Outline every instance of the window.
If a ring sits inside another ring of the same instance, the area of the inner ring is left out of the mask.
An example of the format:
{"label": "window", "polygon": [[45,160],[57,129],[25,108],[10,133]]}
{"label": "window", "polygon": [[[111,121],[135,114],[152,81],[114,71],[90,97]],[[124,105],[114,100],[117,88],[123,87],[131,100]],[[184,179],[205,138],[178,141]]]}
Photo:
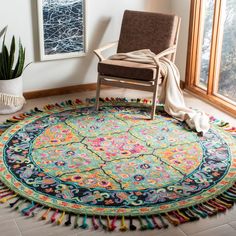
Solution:
{"label": "window", "polygon": [[191,15],[188,60],[186,78],[186,88],[198,95],[234,116],[236,116],[236,0],[192,0],[191,5]]}

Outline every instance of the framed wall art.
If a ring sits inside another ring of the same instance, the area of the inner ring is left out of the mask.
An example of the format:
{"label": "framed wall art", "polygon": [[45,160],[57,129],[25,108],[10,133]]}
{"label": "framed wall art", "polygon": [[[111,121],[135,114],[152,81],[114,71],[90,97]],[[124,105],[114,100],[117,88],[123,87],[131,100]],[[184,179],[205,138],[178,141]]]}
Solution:
{"label": "framed wall art", "polygon": [[86,51],[86,19],[85,0],[38,0],[38,14],[39,32],[40,52],[40,56],[41,60],[50,60],[68,58],[77,57],[85,55]]}

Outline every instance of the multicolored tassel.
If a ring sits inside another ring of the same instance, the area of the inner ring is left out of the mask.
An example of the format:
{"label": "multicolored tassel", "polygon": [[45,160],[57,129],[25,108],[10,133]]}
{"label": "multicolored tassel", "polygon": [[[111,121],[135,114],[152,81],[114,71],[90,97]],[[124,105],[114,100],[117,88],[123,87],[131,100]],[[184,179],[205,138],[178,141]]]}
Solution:
{"label": "multicolored tassel", "polygon": [[236,191],[235,190],[231,188],[232,189],[230,189],[226,192],[229,193],[233,196],[236,197]]}
{"label": "multicolored tassel", "polygon": [[140,215],[138,218],[140,225],[140,230],[143,231],[148,229],[147,225],[144,224]]}
{"label": "multicolored tassel", "polygon": [[158,215],[157,216],[162,224],[162,225],[164,229],[168,228],[169,226],[165,221],[161,215],[160,214]]}
{"label": "multicolored tassel", "polygon": [[116,229],[116,226],[117,216],[115,216],[112,221],[111,224],[111,226],[110,226],[112,230],[112,231]]}
{"label": "multicolored tassel", "polygon": [[206,203],[209,205],[213,208],[216,209],[217,212],[224,212],[228,209],[225,207],[224,207],[217,203],[212,200],[210,200]]}
{"label": "multicolored tassel", "polygon": [[190,218],[185,215],[183,211],[182,213],[180,210],[178,210],[176,211],[178,215],[182,218],[184,222],[186,222],[190,221]]}
{"label": "multicolored tassel", "polygon": [[23,200],[13,209],[18,210],[19,210],[22,205],[26,202],[26,199]]}
{"label": "multicolored tassel", "polygon": [[224,196],[226,196],[234,201],[236,201],[236,196],[230,192],[228,191],[227,190],[224,194]]}
{"label": "multicolored tassel", "polygon": [[153,224],[156,229],[161,229],[162,228],[157,222],[154,215],[152,215],[152,220]]}
{"label": "multicolored tassel", "polygon": [[121,218],[121,225],[119,230],[123,232],[127,231],[128,229],[128,228],[125,223],[125,218],[123,215]]}
{"label": "multicolored tassel", "polygon": [[57,221],[57,225],[61,225],[63,221],[65,216],[65,212],[63,211],[61,215]]}
{"label": "multicolored tassel", "polygon": [[197,207],[193,207],[195,206],[191,207],[191,211],[194,211],[192,212],[198,215],[203,218],[206,218],[208,216],[206,212],[204,211],[203,211]]}
{"label": "multicolored tassel", "polygon": [[76,215],[74,223],[74,229],[75,229],[79,227],[79,216],[81,215]]}
{"label": "multicolored tassel", "polygon": [[41,207],[34,211],[33,211],[31,215],[33,216],[31,217],[36,217],[43,209],[45,206],[41,206]]}
{"label": "multicolored tassel", "polygon": [[137,228],[133,223],[133,219],[131,215],[129,218],[129,228],[131,231],[135,231]]}
{"label": "multicolored tassel", "polygon": [[59,210],[57,208],[51,217],[51,223],[54,223],[56,220],[56,218],[58,214]]}
{"label": "multicolored tassel", "polygon": [[81,223],[80,228],[85,229],[89,228],[88,227],[87,220],[87,215],[84,215],[82,225]]}
{"label": "multicolored tassel", "polygon": [[71,224],[71,216],[73,215],[69,214],[68,213],[68,218],[66,222],[65,221],[65,226],[70,226]]}
{"label": "multicolored tassel", "polygon": [[147,215],[146,217],[145,215],[145,219],[147,223],[147,228],[150,230],[154,230],[155,228],[155,227],[152,223],[152,222]]}
{"label": "multicolored tassel", "polygon": [[211,209],[208,207],[204,206],[200,204],[200,205],[197,206],[198,209],[203,212],[206,213],[207,216],[214,216],[216,213],[216,211]]}
{"label": "multicolored tassel", "polygon": [[108,230],[107,225],[103,223],[102,218],[103,217],[99,216],[99,224],[102,226],[103,230]]}
{"label": "multicolored tassel", "polygon": [[180,220],[176,218],[171,215],[169,214],[171,213],[166,213],[165,216],[168,221],[175,226],[177,226],[182,222],[178,221]]}
{"label": "multicolored tassel", "polygon": [[30,211],[26,212],[27,217],[28,216],[32,215],[36,208],[37,209],[39,206],[39,204],[36,204],[35,206],[28,210]]}
{"label": "multicolored tassel", "polygon": [[33,207],[35,207],[33,206],[35,205],[33,201],[30,205],[25,208],[21,210],[21,212],[23,215],[27,215],[26,214],[28,211],[29,210]]}
{"label": "multicolored tassel", "polygon": [[9,207],[12,208],[21,200],[23,199],[20,197],[18,198],[14,201],[15,202],[9,203]]}
{"label": "multicolored tassel", "polygon": [[1,199],[0,202],[1,203],[3,203],[1,204],[5,203],[10,200],[18,196],[17,194],[13,194],[15,195],[11,195],[7,197]]}
{"label": "multicolored tassel", "polygon": [[232,205],[233,207],[234,201],[234,200],[229,198],[225,195],[222,194],[222,195],[218,197],[219,199],[227,203]]}
{"label": "multicolored tassel", "polygon": [[[2,195],[0,195],[0,199],[2,199],[9,196],[14,195],[14,193],[15,192],[12,191],[8,192]],[[9,191],[9,190],[8,189],[8,191]]]}
{"label": "multicolored tassel", "polygon": [[92,219],[92,223],[94,230],[96,230],[100,227],[99,226],[96,222],[96,219],[94,215],[93,215]]}
{"label": "multicolored tassel", "polygon": [[174,211],[173,210],[172,215],[179,220],[180,224],[187,222],[184,217],[181,217],[183,216],[179,214],[178,211]]}
{"label": "multicolored tassel", "polygon": [[187,217],[188,217],[191,222],[194,221],[201,219],[189,209],[186,209],[184,212]]}
{"label": "multicolored tassel", "polygon": [[107,227],[109,231],[114,231],[115,229],[115,228],[111,223],[110,217],[108,215],[107,218]]}
{"label": "multicolored tassel", "polygon": [[46,220],[50,211],[51,211],[51,208],[48,208],[45,212],[41,217],[42,220]]}
{"label": "multicolored tassel", "polygon": [[32,202],[31,206],[27,207],[29,208],[27,210],[26,208],[22,210],[22,213],[26,216],[30,216],[33,211],[39,206],[39,204],[35,204]]}
{"label": "multicolored tassel", "polygon": [[4,188],[0,190],[0,194],[5,193],[11,191],[9,189],[4,187]]}

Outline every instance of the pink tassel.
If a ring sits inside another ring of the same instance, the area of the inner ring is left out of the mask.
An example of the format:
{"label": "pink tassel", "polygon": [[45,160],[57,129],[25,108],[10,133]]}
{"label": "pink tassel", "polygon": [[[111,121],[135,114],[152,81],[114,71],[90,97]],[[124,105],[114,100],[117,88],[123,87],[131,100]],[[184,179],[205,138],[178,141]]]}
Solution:
{"label": "pink tassel", "polygon": [[92,223],[95,230],[97,230],[99,227],[97,223],[96,224],[96,219],[94,215],[92,218]]}
{"label": "pink tassel", "polygon": [[53,214],[51,217],[51,223],[54,223],[56,219],[56,217],[58,214],[59,210],[57,209]]}
{"label": "pink tassel", "polygon": [[116,225],[115,224],[117,220],[117,216],[115,216],[112,221],[111,224],[111,226],[110,226],[112,230],[115,230],[116,229]]}

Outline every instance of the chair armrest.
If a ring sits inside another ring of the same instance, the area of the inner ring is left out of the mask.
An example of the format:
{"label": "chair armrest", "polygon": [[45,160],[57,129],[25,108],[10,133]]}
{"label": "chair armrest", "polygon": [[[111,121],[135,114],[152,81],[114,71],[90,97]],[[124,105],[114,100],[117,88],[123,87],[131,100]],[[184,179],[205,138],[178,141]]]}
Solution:
{"label": "chair armrest", "polygon": [[118,41],[112,43],[110,43],[100,48],[93,51],[99,59],[99,61],[105,60],[105,59],[102,54],[102,52],[106,50],[116,46],[118,45]]}
{"label": "chair armrest", "polygon": [[175,45],[173,45],[173,46],[165,50],[158,54],[154,57],[153,58],[156,64],[160,64],[158,63],[159,59],[163,57],[171,54],[176,53],[177,46]]}

